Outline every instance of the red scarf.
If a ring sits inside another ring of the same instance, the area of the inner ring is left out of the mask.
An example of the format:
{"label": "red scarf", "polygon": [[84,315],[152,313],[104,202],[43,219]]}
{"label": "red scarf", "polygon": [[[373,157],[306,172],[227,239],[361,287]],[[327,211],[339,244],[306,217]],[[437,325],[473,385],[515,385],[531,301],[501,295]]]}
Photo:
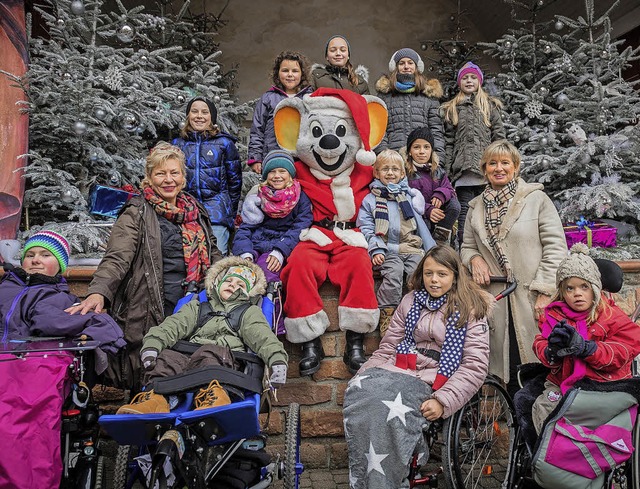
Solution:
{"label": "red scarf", "polygon": [[277,190],[267,185],[259,185],[258,194],[261,200],[261,205],[265,214],[272,218],[282,218],[288,215],[295,207],[299,201],[301,189],[299,182],[294,179],[292,185],[283,189]]}
{"label": "red scarf", "polygon": [[198,221],[199,211],[195,199],[182,191],[178,194],[175,206],[159,197],[151,187],[146,187],[143,192],[144,198],[153,208],[157,214],[176,224],[180,225],[181,229],[184,258],[187,272],[186,277],[187,282],[193,281],[200,283],[210,265],[206,236],[204,230]]}

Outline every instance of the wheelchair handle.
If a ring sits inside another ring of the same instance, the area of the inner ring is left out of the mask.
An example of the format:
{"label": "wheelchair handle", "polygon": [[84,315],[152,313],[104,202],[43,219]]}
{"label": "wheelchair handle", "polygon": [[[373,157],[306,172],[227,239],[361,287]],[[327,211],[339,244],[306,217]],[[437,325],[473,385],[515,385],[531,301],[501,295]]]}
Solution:
{"label": "wheelchair handle", "polygon": [[494,297],[498,301],[506,297],[515,291],[517,287],[517,281],[510,282],[506,276],[490,276],[490,283],[503,283],[507,284],[506,288]]}

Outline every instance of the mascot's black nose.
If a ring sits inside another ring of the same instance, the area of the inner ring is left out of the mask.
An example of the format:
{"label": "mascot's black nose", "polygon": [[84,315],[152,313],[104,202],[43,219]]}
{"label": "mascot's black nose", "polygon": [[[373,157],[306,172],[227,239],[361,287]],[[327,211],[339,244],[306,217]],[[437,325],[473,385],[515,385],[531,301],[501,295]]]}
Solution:
{"label": "mascot's black nose", "polygon": [[327,134],[322,137],[319,142],[319,145],[322,149],[329,150],[337,148],[340,144],[340,139],[332,134]]}

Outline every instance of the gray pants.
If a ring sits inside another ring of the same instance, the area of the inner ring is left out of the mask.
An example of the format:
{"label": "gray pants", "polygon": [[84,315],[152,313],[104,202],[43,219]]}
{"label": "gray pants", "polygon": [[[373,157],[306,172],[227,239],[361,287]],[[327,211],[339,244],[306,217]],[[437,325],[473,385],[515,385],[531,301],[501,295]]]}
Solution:
{"label": "gray pants", "polygon": [[547,380],[546,379],[544,386],[544,391],[535,401],[532,407],[532,415],[534,426],[538,435],[540,434],[544,422],[551,413],[558,405],[562,397],[561,391],[559,386]]}
{"label": "gray pants", "polygon": [[382,282],[378,290],[376,295],[379,307],[391,306],[396,307],[400,302],[403,296],[403,288],[405,281],[405,275],[409,276],[413,273],[424,254],[387,254],[385,257],[385,262],[381,265],[374,268],[380,271],[382,278]]}

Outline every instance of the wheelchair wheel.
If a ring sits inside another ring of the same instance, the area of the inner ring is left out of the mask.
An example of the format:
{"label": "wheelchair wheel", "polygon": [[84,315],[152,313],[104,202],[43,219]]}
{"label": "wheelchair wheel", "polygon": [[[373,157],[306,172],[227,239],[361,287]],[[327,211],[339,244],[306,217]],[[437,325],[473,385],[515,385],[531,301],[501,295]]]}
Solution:
{"label": "wheelchair wheel", "polygon": [[633,432],[633,446],[635,449],[630,459],[626,463],[626,473],[627,489],[640,489],[640,425],[639,427],[640,419],[640,415],[636,419],[636,423]]}
{"label": "wheelchair wheel", "polygon": [[299,485],[299,478],[303,469],[300,460],[300,406],[296,403],[291,403],[286,417],[285,436],[285,449],[283,473],[283,489],[298,489]]}
{"label": "wheelchair wheel", "polygon": [[501,487],[508,478],[510,454],[514,444],[516,431],[514,411],[512,402],[506,391],[498,381],[489,376],[480,390],[465,406],[443,423],[443,465],[445,482],[449,489]]}
{"label": "wheelchair wheel", "polygon": [[119,446],[117,451],[114,468],[113,485],[114,489],[125,489],[128,480],[129,470],[129,464],[135,450],[135,448],[128,445]]}

